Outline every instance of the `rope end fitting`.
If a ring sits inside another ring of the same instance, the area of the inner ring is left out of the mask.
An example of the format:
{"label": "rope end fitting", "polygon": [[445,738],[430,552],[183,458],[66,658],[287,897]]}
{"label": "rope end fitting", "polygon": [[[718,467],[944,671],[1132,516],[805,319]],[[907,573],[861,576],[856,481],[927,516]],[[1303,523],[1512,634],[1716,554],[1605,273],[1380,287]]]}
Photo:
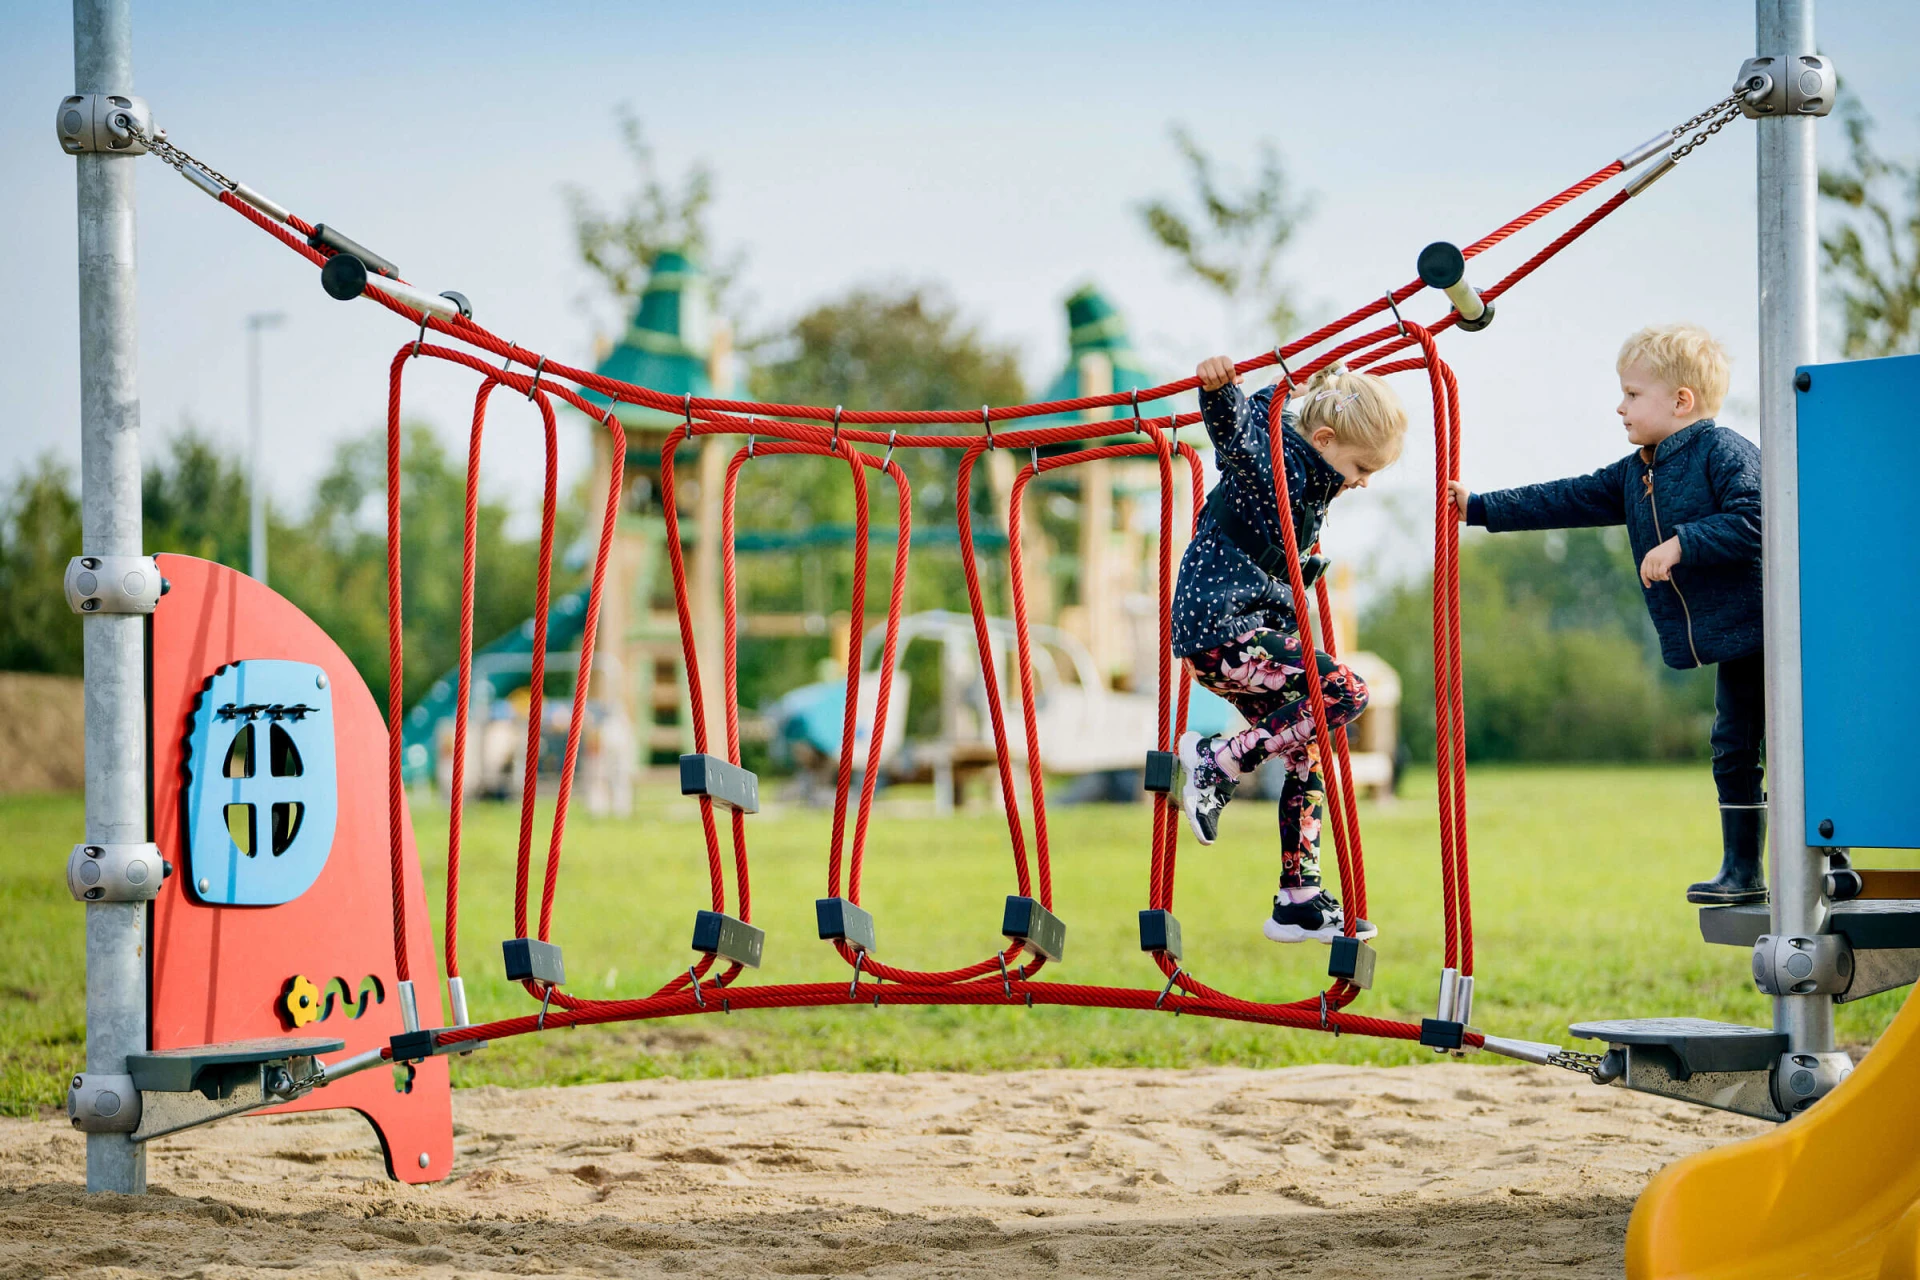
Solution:
{"label": "rope end fitting", "polygon": [[1622,191],[1629,198],[1636,196],[1671,171],[1677,163],[1677,157],[1670,152],[1654,163],[1646,166],[1630,176],[1623,185]]}
{"label": "rope end fitting", "polygon": [[1465,276],[1466,260],[1461,250],[1451,242],[1437,241],[1425,247],[1418,256],[1417,269],[1422,282],[1445,293],[1458,316],[1457,327],[1466,332],[1479,332],[1490,325],[1494,317],[1494,307],[1483,300]]}

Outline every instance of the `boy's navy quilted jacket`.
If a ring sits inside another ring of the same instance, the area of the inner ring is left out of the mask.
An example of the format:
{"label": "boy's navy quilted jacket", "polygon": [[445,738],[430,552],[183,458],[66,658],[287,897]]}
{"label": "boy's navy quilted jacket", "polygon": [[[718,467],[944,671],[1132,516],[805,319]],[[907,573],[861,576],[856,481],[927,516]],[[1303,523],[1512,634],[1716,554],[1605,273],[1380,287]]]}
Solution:
{"label": "boy's navy quilted jacket", "polygon": [[[1204,512],[1181,562],[1173,603],[1173,650],[1183,659],[1258,629],[1297,630],[1290,586],[1263,570],[1219,528],[1210,509]],[[1213,444],[1220,478],[1208,503],[1227,501],[1243,521],[1272,543],[1282,543],[1271,462],[1268,421],[1274,387],[1264,388],[1249,397],[1232,383],[1200,396],[1202,419]],[[1345,479],[1294,428],[1294,415],[1283,412],[1283,453],[1298,552],[1303,558],[1319,536],[1329,501],[1340,492]]]}
{"label": "boy's navy quilted jacket", "polygon": [[1751,441],[1704,418],[1662,441],[1649,458],[1640,450],[1589,475],[1476,495],[1469,502],[1468,521],[1497,531],[1626,525],[1637,566],[1654,546],[1677,535],[1683,552],[1670,580],[1642,588],[1668,666],[1682,669],[1743,657],[1762,649],[1761,503],[1759,450]]}

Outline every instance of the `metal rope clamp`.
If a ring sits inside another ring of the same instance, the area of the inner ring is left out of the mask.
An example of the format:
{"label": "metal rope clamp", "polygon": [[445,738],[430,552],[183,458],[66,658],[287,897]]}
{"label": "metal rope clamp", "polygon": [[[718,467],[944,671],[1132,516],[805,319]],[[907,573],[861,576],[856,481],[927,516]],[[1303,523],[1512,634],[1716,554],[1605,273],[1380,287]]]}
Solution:
{"label": "metal rope clamp", "polygon": [[68,562],[63,584],[67,601],[73,612],[84,614],[152,614],[167,587],[152,556],[78,556]]}
{"label": "metal rope clamp", "polygon": [[149,149],[146,139],[152,135],[151,111],[144,99],[129,95],[107,94],[74,94],[63,98],[56,112],[56,136],[68,154],[102,153],[135,156],[147,153]]}
{"label": "metal rope clamp", "polygon": [[74,900],[85,902],[145,902],[156,898],[164,881],[173,869],[161,856],[157,845],[152,843],[84,843],[73,845],[67,865],[67,883]]}
{"label": "metal rope clamp", "polygon": [[1821,117],[1831,113],[1837,90],[1837,73],[1831,58],[1808,54],[1795,57],[1764,56],[1747,59],[1740,67],[1733,89],[1742,115],[1750,119],[1795,115]]}

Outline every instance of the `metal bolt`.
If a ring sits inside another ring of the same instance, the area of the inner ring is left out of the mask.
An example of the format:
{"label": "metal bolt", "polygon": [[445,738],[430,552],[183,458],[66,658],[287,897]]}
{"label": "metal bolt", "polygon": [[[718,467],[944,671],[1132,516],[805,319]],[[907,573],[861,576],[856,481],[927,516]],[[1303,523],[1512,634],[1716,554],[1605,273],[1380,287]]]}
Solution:
{"label": "metal bolt", "polygon": [[429,1153],[421,1152],[418,1157],[418,1164],[421,1169],[425,1169],[429,1167],[430,1163]]}
{"label": "metal bolt", "polygon": [[1832,819],[1822,819],[1818,826],[1819,834],[1823,837],[1831,837],[1834,833],[1835,827]]}
{"label": "metal bolt", "polygon": [[321,672],[316,675],[315,682],[317,688],[324,689],[328,687],[328,678],[325,672]]}
{"label": "metal bolt", "polygon": [[209,879],[204,877],[198,880],[197,885],[198,891],[203,894],[208,893],[211,887]]}
{"label": "metal bolt", "polygon": [[84,895],[87,900],[98,900],[103,896],[104,890],[99,887],[94,887],[86,890]]}
{"label": "metal bolt", "polygon": [[1811,374],[1801,370],[1794,378],[1795,389],[1801,392],[1808,392],[1812,384]]}
{"label": "metal bolt", "polygon": [[98,858],[102,856],[104,851],[101,847],[95,846],[85,846],[83,851],[85,855],[90,858]]}

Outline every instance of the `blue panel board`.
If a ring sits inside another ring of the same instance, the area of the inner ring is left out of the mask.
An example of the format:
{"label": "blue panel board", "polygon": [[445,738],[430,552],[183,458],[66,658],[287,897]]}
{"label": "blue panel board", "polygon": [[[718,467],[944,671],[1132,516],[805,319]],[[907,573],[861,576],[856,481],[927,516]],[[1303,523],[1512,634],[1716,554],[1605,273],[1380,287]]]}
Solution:
{"label": "blue panel board", "polygon": [[265,906],[293,901],[315,883],[331,850],[337,820],[337,783],[334,720],[329,681],[318,665],[284,660],[245,660],[221,668],[209,680],[194,710],[188,739],[186,809],[190,891],[202,901],[220,905]]}
{"label": "blue panel board", "polygon": [[1807,388],[1798,394],[1801,619],[1807,844],[1920,849],[1920,793],[1914,761],[1920,722],[1920,355],[1804,367]]}

